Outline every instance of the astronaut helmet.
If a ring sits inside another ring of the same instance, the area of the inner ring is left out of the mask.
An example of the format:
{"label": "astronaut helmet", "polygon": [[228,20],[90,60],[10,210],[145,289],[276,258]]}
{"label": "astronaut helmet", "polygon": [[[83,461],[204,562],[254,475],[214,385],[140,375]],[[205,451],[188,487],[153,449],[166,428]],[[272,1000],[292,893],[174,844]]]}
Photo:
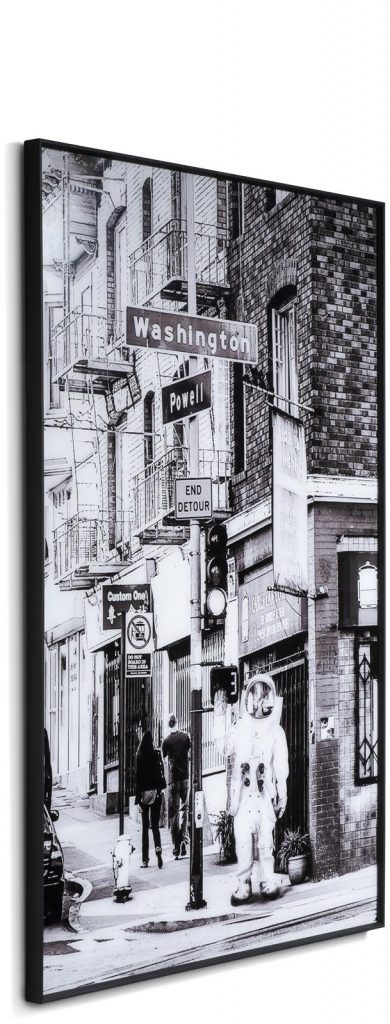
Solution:
{"label": "astronaut helmet", "polygon": [[252,719],[259,720],[267,718],[271,715],[275,708],[276,696],[274,683],[271,676],[266,674],[257,675],[249,680],[245,689],[244,702],[245,711]]}

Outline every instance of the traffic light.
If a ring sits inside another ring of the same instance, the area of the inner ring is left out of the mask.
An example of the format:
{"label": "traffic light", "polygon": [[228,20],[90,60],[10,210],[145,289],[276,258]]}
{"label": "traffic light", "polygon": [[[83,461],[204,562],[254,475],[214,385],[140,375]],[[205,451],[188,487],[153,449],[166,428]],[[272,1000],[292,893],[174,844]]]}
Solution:
{"label": "traffic light", "polygon": [[227,578],[228,574],[227,553],[227,534],[225,524],[217,522],[213,522],[206,527],[205,544],[205,585],[206,591],[204,615],[204,624],[206,629],[222,624],[226,616],[227,600]]}
{"label": "traffic light", "polygon": [[222,667],[218,666],[213,667],[210,672],[210,685],[211,701],[214,706],[216,693],[221,690],[225,692],[225,698],[227,703],[232,704],[236,703],[239,695],[238,690],[238,671],[237,667],[232,665]]}

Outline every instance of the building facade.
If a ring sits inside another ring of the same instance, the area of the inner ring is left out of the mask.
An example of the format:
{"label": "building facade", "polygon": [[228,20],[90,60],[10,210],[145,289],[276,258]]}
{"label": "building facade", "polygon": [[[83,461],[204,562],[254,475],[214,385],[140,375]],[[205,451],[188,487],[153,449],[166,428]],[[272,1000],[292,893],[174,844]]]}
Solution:
{"label": "building facade", "polygon": [[[199,369],[212,369],[212,408],[199,414],[200,474],[212,480],[213,512],[226,523],[229,546],[228,604],[225,624],[203,632],[203,776],[208,813],[215,816],[226,804],[226,776],[223,737],[233,712],[217,720],[210,701],[210,666],[216,663],[239,664],[241,682],[260,668],[271,672],[284,702],[283,718],[290,755],[289,800],[284,824],[310,831],[315,878],[343,872],[376,860],[377,634],[376,233],[375,210],[355,203],[275,190],[260,185],[195,175],[195,259],[198,314],[257,324],[260,359],[255,373],[241,363],[199,356]],[[134,789],[135,751],[146,723],[160,744],[173,710],[182,728],[190,729],[190,568],[188,527],[174,519],[174,481],[189,475],[188,420],[163,425],[161,386],[189,374],[188,357],[128,346],[125,313],[129,305],[186,312],[188,267],[185,175],[176,170],[71,156],[48,151],[44,174],[45,351],[46,589],[46,717],[55,775],[77,792],[89,793],[100,811],[117,809],[120,633],[103,629],[101,586],[107,580],[152,584],[155,635],[151,675],[126,681],[126,788],[131,812]],[[277,586],[278,533],[275,529],[275,468],[288,452],[289,471],[304,474],[305,514],[296,535],[305,551],[308,580]]]}

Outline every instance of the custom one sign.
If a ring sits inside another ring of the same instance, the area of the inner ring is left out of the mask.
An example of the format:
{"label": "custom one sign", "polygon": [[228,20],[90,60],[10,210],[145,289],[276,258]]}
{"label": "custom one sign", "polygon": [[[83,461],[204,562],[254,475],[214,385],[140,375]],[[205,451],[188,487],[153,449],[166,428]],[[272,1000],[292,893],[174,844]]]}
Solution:
{"label": "custom one sign", "polygon": [[211,407],[211,369],[198,374],[182,379],[162,388],[162,403],[163,423],[167,424],[193,415]]}
{"label": "custom one sign", "polygon": [[103,629],[111,629],[118,630],[121,625],[121,617],[122,613],[127,613],[131,608],[135,611],[150,611],[151,603],[151,589],[150,584],[143,583],[131,584],[110,584],[102,585],[102,625]]}
{"label": "custom one sign", "polygon": [[127,344],[136,346],[172,352],[180,352],[188,356],[199,356],[240,361],[254,364],[258,363],[257,325],[200,316],[192,316],[183,313],[165,312],[151,308],[131,306],[127,308]]}

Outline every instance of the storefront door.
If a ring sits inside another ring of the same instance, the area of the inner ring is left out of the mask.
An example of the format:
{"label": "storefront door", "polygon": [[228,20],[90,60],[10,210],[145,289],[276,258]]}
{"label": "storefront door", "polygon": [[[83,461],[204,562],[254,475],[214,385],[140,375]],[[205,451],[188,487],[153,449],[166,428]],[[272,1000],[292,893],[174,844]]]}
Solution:
{"label": "storefront door", "polygon": [[[307,829],[308,750],[307,701],[307,662],[304,653],[273,662],[272,667],[263,669],[273,677],[277,695],[283,698],[283,706],[281,722],[286,734],[289,756],[289,776],[287,782],[287,807],[281,822],[276,824],[275,835],[275,850],[277,854],[284,830],[300,828],[303,834]],[[250,669],[250,676],[261,669]]]}

